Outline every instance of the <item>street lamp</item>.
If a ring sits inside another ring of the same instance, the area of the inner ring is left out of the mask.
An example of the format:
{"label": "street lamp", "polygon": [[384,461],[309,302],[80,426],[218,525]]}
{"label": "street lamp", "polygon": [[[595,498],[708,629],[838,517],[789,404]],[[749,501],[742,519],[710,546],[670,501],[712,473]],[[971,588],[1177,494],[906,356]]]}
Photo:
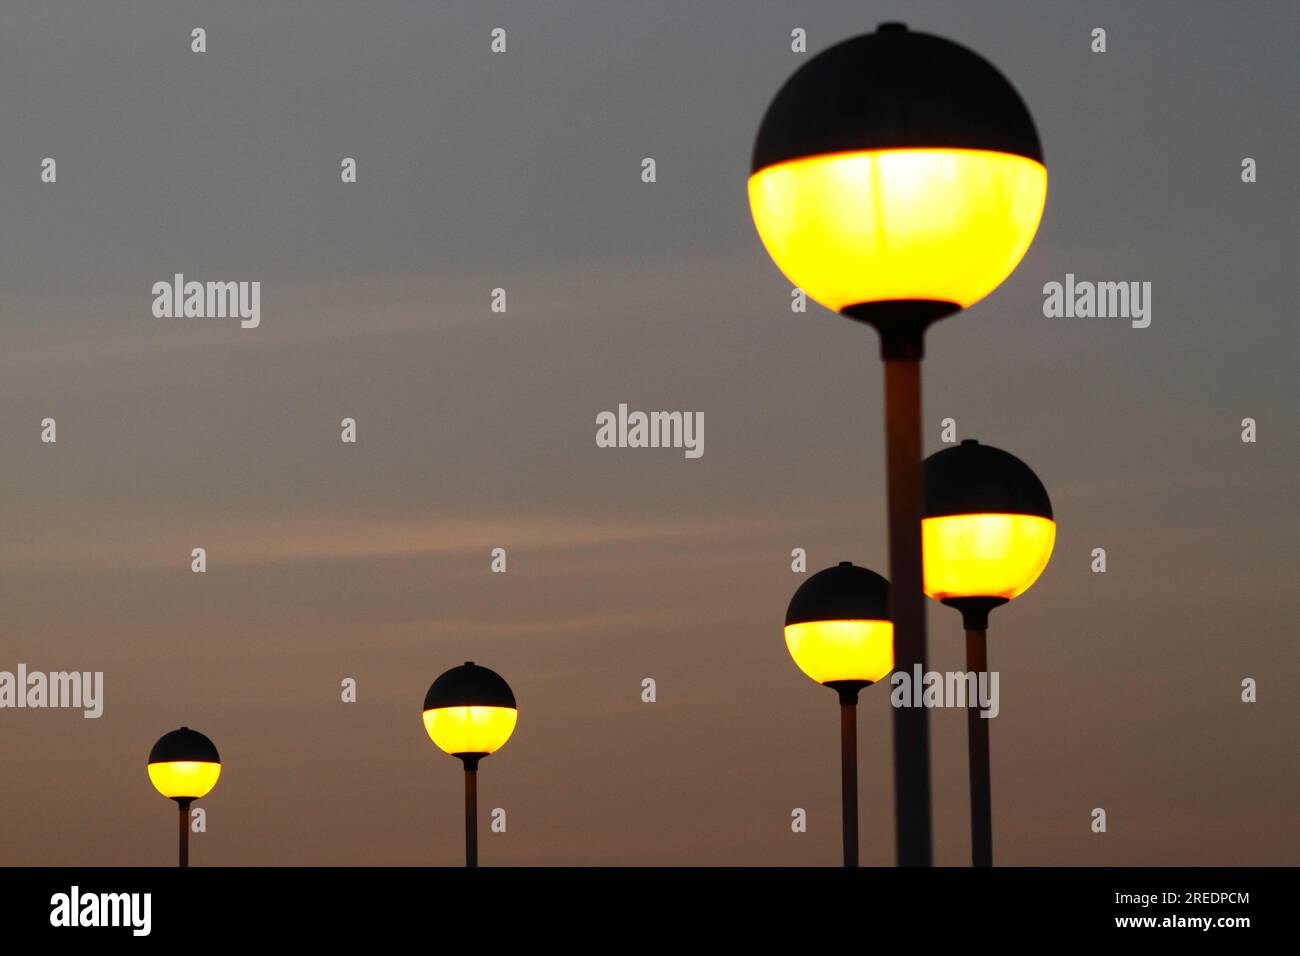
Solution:
{"label": "street lamp", "polygon": [[841,712],[841,761],[843,856],[845,868],[858,866],[856,713],[859,690],[880,680],[894,670],[893,625],[889,619],[889,583],[878,574],[846,561],[811,576],[796,590],[787,610],[784,632],[787,648],[796,665],[810,678],[838,692]]}
{"label": "street lamp", "polygon": [[513,733],[517,719],[517,705],[510,687],[502,677],[490,669],[467,662],[461,666],[448,670],[436,679],[427,692],[423,708],[423,722],[428,735],[441,750],[462,760],[465,772],[465,830],[467,867],[477,867],[477,768],[480,760],[503,746]]}
{"label": "street lamp", "polygon": [[[971,305],[990,293],[1013,271],[1034,237],[1045,201],[1046,173],[1037,133],[1026,107],[1010,83],[988,62],[963,46],[895,24],[882,24],[878,31],[834,45],[802,66],[778,92],[762,120],[754,148],[748,191],[753,219],[766,250],[789,280],[822,306],[873,326],[879,334],[884,373],[890,573],[898,668],[907,672],[925,664],[926,642],[920,527],[922,515],[921,364],[926,326]],[[931,860],[928,721],[926,708],[895,708],[894,739],[898,863],[927,866]]]}
{"label": "street lamp", "polygon": [[[1035,473],[1014,455],[971,439],[932,455],[924,462],[925,514],[922,524],[926,594],[961,611],[966,638],[967,670],[979,675],[987,671],[986,637],[989,612],[1027,590],[1046,568],[1054,545],[1056,527],[1048,494]],[[988,725],[975,699],[967,707],[973,866],[992,866],[991,793]]]}
{"label": "street lamp", "polygon": [[177,802],[179,809],[179,867],[187,868],[189,864],[189,810],[192,802],[206,795],[215,785],[220,774],[221,766],[218,751],[208,737],[185,726],[166,734],[157,741],[150,752],[147,769],[152,784],[162,795]]}

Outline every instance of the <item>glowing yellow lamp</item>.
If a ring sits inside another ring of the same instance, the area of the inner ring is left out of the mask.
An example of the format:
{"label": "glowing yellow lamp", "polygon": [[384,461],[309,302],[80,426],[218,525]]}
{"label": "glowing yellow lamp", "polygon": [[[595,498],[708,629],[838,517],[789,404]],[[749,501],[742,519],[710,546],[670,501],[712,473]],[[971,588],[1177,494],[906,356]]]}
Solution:
{"label": "glowing yellow lamp", "polygon": [[1046,568],[1053,549],[1056,529],[1049,497],[1040,480],[1021,460],[999,449],[970,440],[935,454],[925,461],[925,516],[922,522],[925,591],[930,597],[957,607],[979,605],[990,608],[1019,596],[1033,584]]}
{"label": "glowing yellow lamp", "polygon": [[221,771],[220,757],[211,740],[201,733],[183,727],[163,736],[154,746],[150,754],[147,769],[152,784],[164,796],[174,800],[194,800],[207,795],[215,786]]}
{"label": "glowing yellow lamp", "polygon": [[494,752],[504,745],[513,733],[517,719],[517,707],[513,693],[506,681],[490,669],[467,662],[442,674],[430,687],[426,695],[423,712],[424,726],[431,740],[446,753],[456,756],[482,757]]}
{"label": "glowing yellow lamp", "polygon": [[[924,461],[924,515],[922,522],[924,589],[931,597],[957,609],[963,617],[967,671],[983,682],[988,669],[987,634],[989,612],[1023,593],[1039,578],[1051,557],[1056,531],[1050,499],[1039,477],[1020,459],[1002,450],[969,439],[933,455]],[[972,866],[991,867],[993,855],[989,727],[978,694],[967,701]]]}
{"label": "glowing yellow lamp", "polygon": [[837,690],[851,690],[854,696],[860,688],[879,681],[893,671],[893,625],[889,618],[889,593],[887,580],[869,570],[844,562],[811,576],[796,592],[789,605],[784,632],[787,648],[796,665],[813,680]]}
{"label": "glowing yellow lamp", "polygon": [[477,867],[477,770],[479,762],[502,747],[512,735],[516,725],[518,713],[515,697],[508,683],[493,670],[467,662],[440,675],[429,688],[424,701],[423,722],[430,739],[443,751],[460,759],[465,771],[465,812],[466,866]]}
{"label": "glowing yellow lamp", "polygon": [[882,576],[846,561],[812,575],[796,591],[788,606],[784,630],[787,649],[797,666],[810,678],[838,693],[840,706],[843,855],[845,867],[858,866],[856,703],[861,689],[882,680],[893,671],[894,659],[889,584]]}
{"label": "glowing yellow lamp", "polygon": [[895,24],[883,24],[877,31],[838,43],[802,65],[778,92],[761,122],[753,153],[747,194],[754,223],[765,249],[788,280],[826,308],[877,326],[886,352],[919,351],[919,344],[902,345],[900,335],[917,342],[927,323],[970,306],[998,288],[1025,255],[1039,226],[1046,199],[1047,173],[1037,132],[1026,106],[1010,83],[987,61],[963,46]]}
{"label": "glowing yellow lamp", "polygon": [[147,769],[151,783],[164,796],[175,801],[178,805],[179,867],[189,867],[189,813],[192,802],[207,795],[214,787],[220,775],[221,763],[217,749],[208,737],[187,727],[182,727],[163,736],[156,742],[149,755]]}

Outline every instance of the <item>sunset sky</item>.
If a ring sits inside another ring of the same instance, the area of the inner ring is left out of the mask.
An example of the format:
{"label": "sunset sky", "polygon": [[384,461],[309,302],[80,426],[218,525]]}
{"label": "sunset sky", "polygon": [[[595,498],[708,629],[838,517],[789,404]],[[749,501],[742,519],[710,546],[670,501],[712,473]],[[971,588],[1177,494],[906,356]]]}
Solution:
{"label": "sunset sky", "polygon": [[[874,332],[812,306],[802,316],[755,234],[744,192],[754,134],[770,97],[807,56],[889,19],[954,39],[992,60],[1020,90],[1037,123],[1050,176],[1042,227],[1018,271],[992,296],[932,330],[924,369],[926,453],[940,450],[940,421],[1025,459],[1049,489],[1059,527],[1055,555],[1037,585],[991,619],[989,662],[1002,676],[992,744],[994,830],[999,864],[1283,864],[1300,852],[1298,721],[1295,319],[1297,11],[1291,4],[651,3],[7,3],[0,12],[0,669],[104,671],[106,712],[0,709],[0,864],[169,865],[175,857],[174,809],[150,787],[144,761],[157,737],[185,723],[213,739],[224,767],[190,851],[195,865],[458,865],[463,851],[460,765],[430,744],[419,717],[425,689],[445,669],[471,659],[503,674],[520,702],[517,733],[479,772],[480,817],[504,807],[509,830],[479,835],[483,865],[834,865],[840,848],[836,698],[797,671],[781,639],[794,547],[807,549],[810,572],[845,559],[887,573],[880,362]],[[859,720],[863,865],[894,862],[889,688],[864,691]],[[965,714],[931,714],[936,863],[964,866],[969,858]],[[261,321],[154,318],[150,286],[179,272],[198,280],[261,281]],[[596,447],[596,416],[619,407],[702,412],[705,453]],[[1152,283],[1152,323],[1043,316],[1043,285],[1077,278]],[[930,667],[964,668],[959,614],[930,606]],[[357,419],[357,444],[339,442],[341,418]],[[357,158],[358,182],[339,182],[342,157]],[[507,53],[489,53],[489,31],[507,29]],[[789,51],[793,28],[808,30],[808,55]],[[207,549],[208,573],[190,572],[192,548]],[[193,27],[207,29],[207,53],[189,52]],[[808,810],[808,833],[790,832],[793,808]],[[1241,182],[1242,158],[1258,160],[1258,183]],[[1090,52],[1092,28],[1107,29],[1108,52]],[[42,158],[57,159],[57,183],[40,182]],[[508,573],[489,572],[495,547],[507,549]],[[43,418],[57,419],[57,444],[40,442]],[[1090,832],[1094,807],[1107,809],[1108,833]],[[358,681],[358,703],[339,701],[345,677]],[[1240,702],[1245,677],[1258,681],[1258,703]],[[656,158],[657,183],[641,182],[642,158]],[[1244,417],[1257,420],[1258,442],[1240,441]],[[508,291],[507,313],[488,309],[496,287]],[[645,677],[657,681],[657,703],[640,702]]]}

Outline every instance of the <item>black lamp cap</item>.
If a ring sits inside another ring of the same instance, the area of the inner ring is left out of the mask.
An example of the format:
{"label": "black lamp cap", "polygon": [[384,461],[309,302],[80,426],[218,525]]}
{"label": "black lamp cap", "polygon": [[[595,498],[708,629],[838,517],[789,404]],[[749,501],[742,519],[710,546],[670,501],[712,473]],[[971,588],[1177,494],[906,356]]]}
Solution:
{"label": "black lamp cap", "polygon": [[949,148],[1004,152],[1043,162],[1040,140],[1028,109],[1013,86],[991,63],[967,48],[937,36],[910,31],[900,24],[882,24],[880,30],[843,41],[815,56],[794,73],[776,95],[761,122],[753,152],[751,173],[790,160],[831,153],[910,148]]}
{"label": "black lamp cap", "polygon": [[422,710],[456,706],[489,706],[517,708],[515,698],[507,682],[493,670],[467,661],[464,665],[453,668],[440,675],[428,689]]}
{"label": "black lamp cap", "polygon": [[799,587],[790,601],[785,621],[786,626],[817,621],[844,620],[890,620],[889,582],[879,574],[846,561],[812,575]]}
{"label": "black lamp cap", "polygon": [[187,727],[182,727],[166,734],[157,741],[150,752],[148,760],[149,764],[187,761],[198,762],[221,763],[217,749],[208,737]]}
{"label": "black lamp cap", "polygon": [[924,463],[925,518],[964,514],[1021,514],[1053,519],[1053,512],[1048,493],[1037,475],[1022,461],[1006,451],[969,439],[931,455]]}

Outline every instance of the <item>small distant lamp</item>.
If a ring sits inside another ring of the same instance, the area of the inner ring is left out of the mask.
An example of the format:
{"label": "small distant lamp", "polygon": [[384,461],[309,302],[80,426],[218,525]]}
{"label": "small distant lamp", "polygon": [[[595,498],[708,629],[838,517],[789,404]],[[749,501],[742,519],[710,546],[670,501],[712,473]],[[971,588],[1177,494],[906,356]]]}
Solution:
{"label": "small distant lamp", "polygon": [[789,604],[784,631],[787,648],[796,665],[810,678],[837,692],[840,700],[843,852],[844,867],[857,867],[858,858],[856,709],[859,690],[886,677],[894,669],[893,626],[889,617],[889,584],[881,575],[848,562],[844,562],[813,575],[799,587]]}
{"label": "small distant lamp", "polygon": [[179,809],[179,867],[186,868],[189,864],[189,811],[192,802],[206,795],[215,786],[221,771],[220,757],[216,748],[208,737],[187,727],[182,727],[161,737],[150,751],[147,770],[152,784],[164,796],[177,802]]}
{"label": "small distant lamp", "polygon": [[429,737],[443,751],[462,760],[465,772],[465,830],[467,867],[477,867],[477,767],[481,759],[496,751],[506,743],[514,731],[518,714],[515,698],[507,682],[493,670],[468,662],[461,666],[449,670],[436,679],[427,692],[423,709],[423,722]]}

